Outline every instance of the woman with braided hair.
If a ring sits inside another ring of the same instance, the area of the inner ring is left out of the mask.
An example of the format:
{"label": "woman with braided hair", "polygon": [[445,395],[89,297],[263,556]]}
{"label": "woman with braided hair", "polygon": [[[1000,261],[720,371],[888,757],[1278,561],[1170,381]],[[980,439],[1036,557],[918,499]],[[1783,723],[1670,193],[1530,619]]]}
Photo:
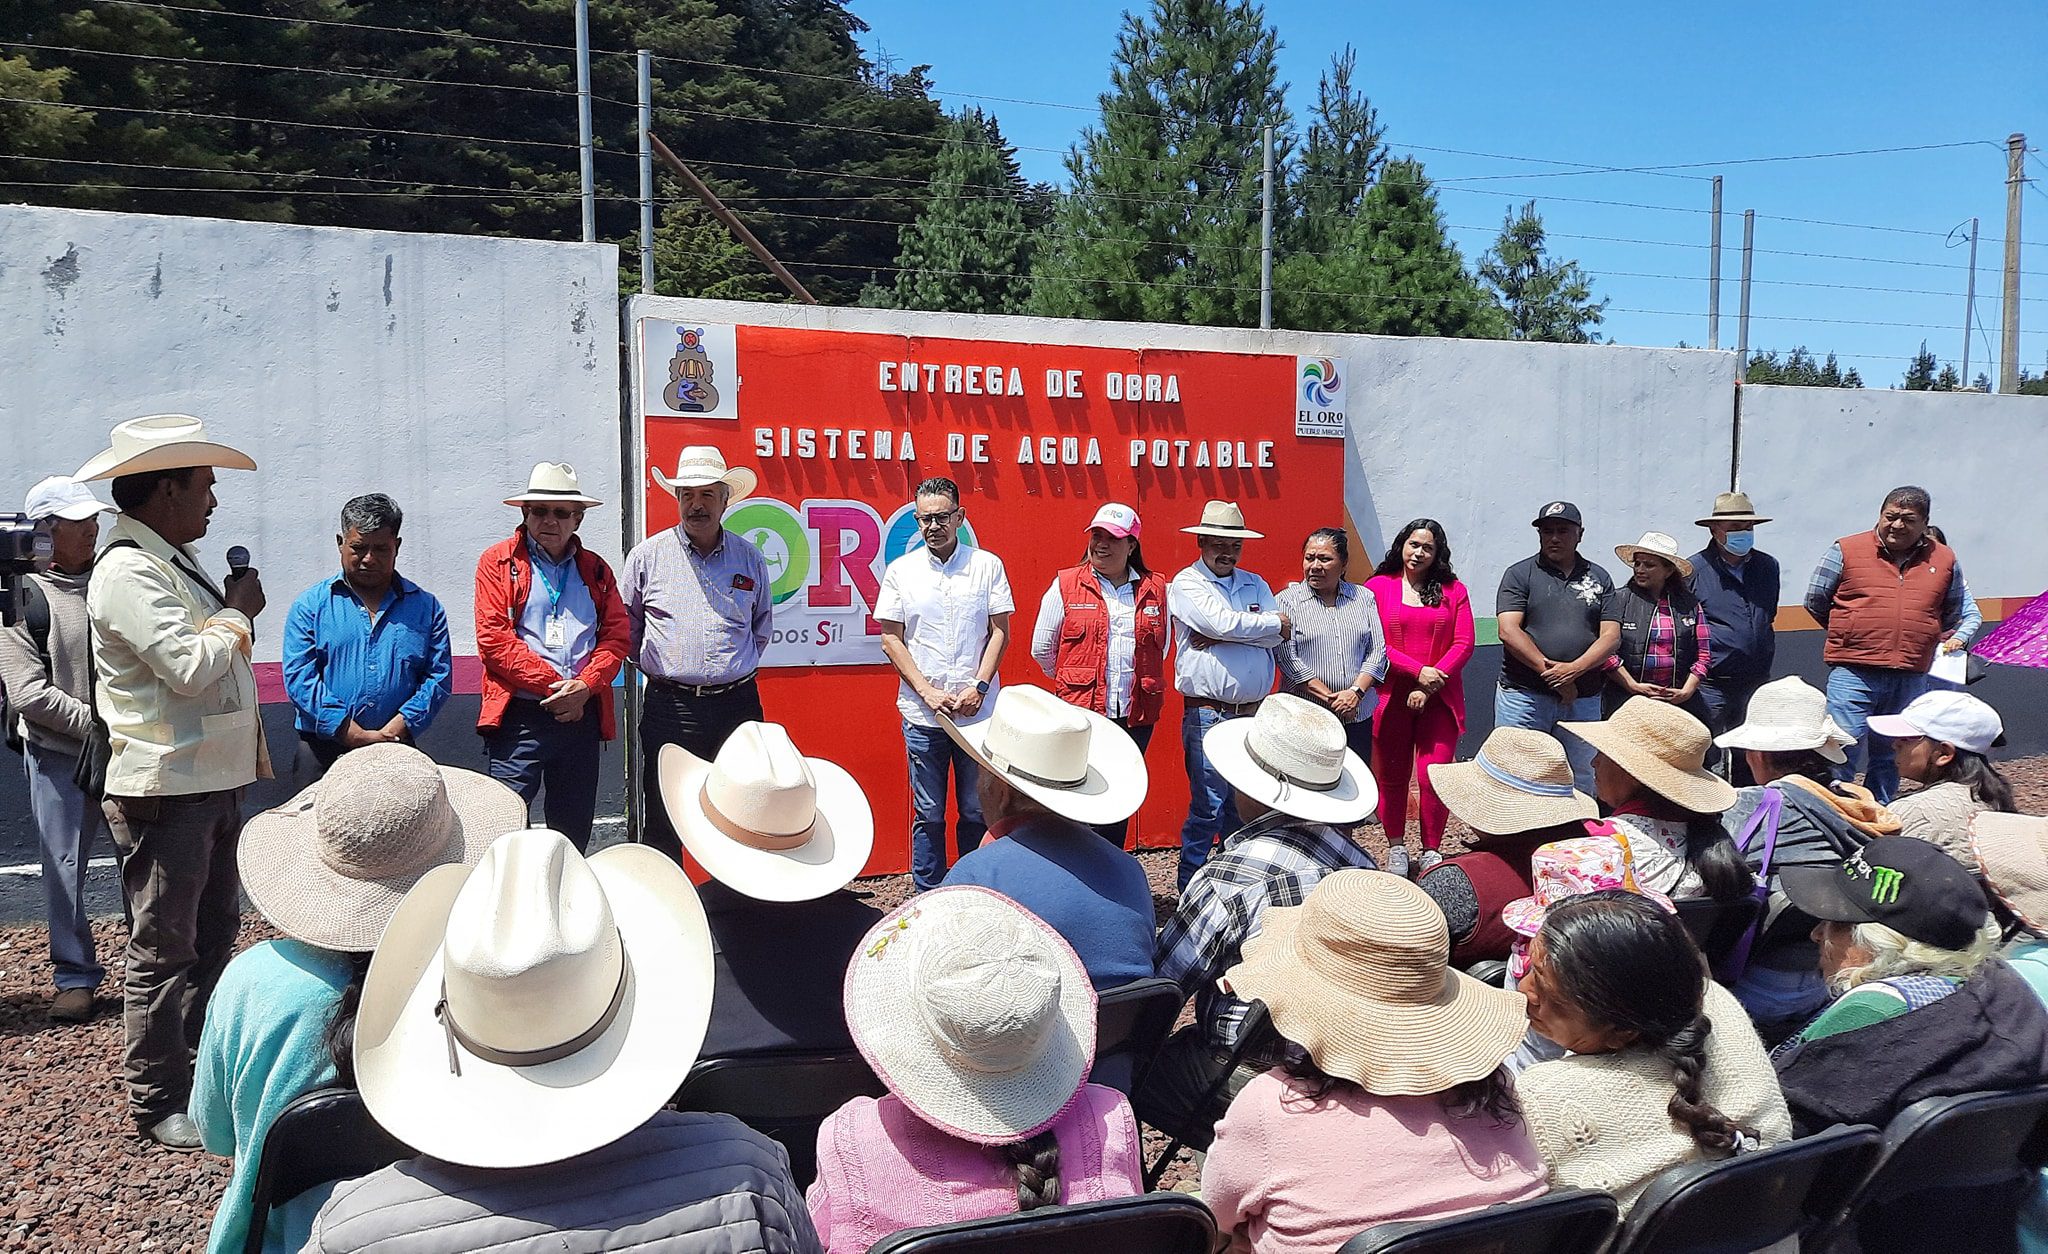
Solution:
{"label": "woman with braided hair", "polygon": [[1570,1051],[1565,1057],[1526,1069],[1515,1086],[1528,1126],[1548,1165],[1552,1188],[1587,1187],[1612,1194],[1625,1212],[1657,1174],[1676,1166],[1790,1139],[1791,1120],[1768,1056],[1740,1005],[1728,992],[1707,979],[1699,951],[1677,917],[1649,899],[1624,891],[1603,891],[1565,900],[1551,908],[1529,950],[1530,969],[1520,982],[1534,1030]]}

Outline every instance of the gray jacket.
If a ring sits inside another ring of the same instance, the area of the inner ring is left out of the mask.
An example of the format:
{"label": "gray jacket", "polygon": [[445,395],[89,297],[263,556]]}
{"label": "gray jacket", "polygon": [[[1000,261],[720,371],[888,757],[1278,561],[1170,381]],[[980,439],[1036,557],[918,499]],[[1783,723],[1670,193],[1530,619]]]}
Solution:
{"label": "gray jacket", "polygon": [[33,575],[49,605],[48,656],[41,652],[26,620],[0,628],[0,685],[4,685],[12,712],[20,719],[24,735],[33,744],[77,756],[91,723],[89,626],[85,598],[90,573],[74,575],[52,570]]}
{"label": "gray jacket", "polygon": [[633,1132],[606,1147],[559,1163],[513,1170],[468,1169],[421,1156],[338,1186],[316,1219],[303,1254],[333,1254],[373,1250],[378,1254],[595,1254],[622,1250],[675,1254],[819,1254],[821,1248],[803,1198],[790,1176],[786,1153],[779,1145],[725,1115],[661,1111]]}

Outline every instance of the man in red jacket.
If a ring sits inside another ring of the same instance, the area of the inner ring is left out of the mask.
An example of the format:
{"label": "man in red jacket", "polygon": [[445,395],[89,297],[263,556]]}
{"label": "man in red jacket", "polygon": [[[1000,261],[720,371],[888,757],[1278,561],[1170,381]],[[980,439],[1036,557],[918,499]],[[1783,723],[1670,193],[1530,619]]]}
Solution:
{"label": "man in red jacket", "polygon": [[510,538],[491,547],[478,560],[475,595],[476,637],[483,673],[478,732],[485,737],[490,775],[515,789],[529,805],[545,787],[545,825],[566,835],[580,851],[588,849],[595,805],[600,743],[616,736],[612,684],[624,662],[631,638],[628,617],[611,568],[575,538],[586,509],[603,503],[582,493],[574,469],[568,463],[536,464],[526,490],[505,500],[522,511],[522,523]]}

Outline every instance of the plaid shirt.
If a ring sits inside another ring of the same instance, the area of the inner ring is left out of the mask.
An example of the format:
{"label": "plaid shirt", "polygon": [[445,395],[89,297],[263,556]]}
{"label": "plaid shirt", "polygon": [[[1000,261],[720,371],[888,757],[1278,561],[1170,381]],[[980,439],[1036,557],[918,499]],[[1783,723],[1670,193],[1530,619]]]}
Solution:
{"label": "plaid shirt", "polygon": [[[1954,561],[1950,582],[1944,597],[1941,618],[1941,627],[1966,646],[1984,625],[1980,608],[1969,593],[1959,558]],[[1839,542],[1832,544],[1810,578],[1803,605],[1823,628],[1827,626],[1844,570],[1844,558]],[[1881,537],[1878,545],[1883,553]]]}
{"label": "plaid shirt", "polygon": [[1338,830],[1275,812],[1253,821],[1226,839],[1224,848],[1201,868],[1183,893],[1178,908],[1160,932],[1155,959],[1158,976],[1174,980],[1195,1002],[1195,1020],[1211,1045],[1221,1051],[1234,1047],[1247,1002],[1220,992],[1216,981],[1239,960],[1242,945],[1258,932],[1263,911],[1269,906],[1300,906],[1319,880],[1335,870],[1376,867],[1371,857]]}
{"label": "plaid shirt", "polygon": [[[1678,687],[1681,683],[1676,664],[1676,625],[1669,595],[1657,600],[1649,625],[1642,673],[1635,677],[1638,682],[1659,687]],[[1705,679],[1710,667],[1710,627],[1707,613],[1703,605],[1696,609],[1694,630],[1697,649],[1691,672]],[[1601,665],[1605,671],[1618,670],[1623,664],[1620,653],[1610,655]]]}

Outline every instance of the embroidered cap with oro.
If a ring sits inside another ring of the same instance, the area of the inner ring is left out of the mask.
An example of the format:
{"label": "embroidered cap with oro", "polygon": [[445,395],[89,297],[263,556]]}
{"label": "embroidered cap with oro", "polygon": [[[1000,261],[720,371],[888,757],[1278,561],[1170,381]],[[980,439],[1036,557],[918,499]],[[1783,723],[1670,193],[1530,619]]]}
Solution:
{"label": "embroidered cap with oro", "polygon": [[1991,917],[1988,901],[1975,875],[1938,847],[1917,837],[1880,837],[1835,866],[1788,867],[1780,872],[1780,884],[1793,905],[1814,918],[1833,922],[1882,924],[1909,938],[1947,950],[1966,949]]}

